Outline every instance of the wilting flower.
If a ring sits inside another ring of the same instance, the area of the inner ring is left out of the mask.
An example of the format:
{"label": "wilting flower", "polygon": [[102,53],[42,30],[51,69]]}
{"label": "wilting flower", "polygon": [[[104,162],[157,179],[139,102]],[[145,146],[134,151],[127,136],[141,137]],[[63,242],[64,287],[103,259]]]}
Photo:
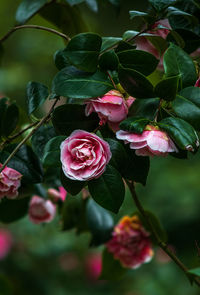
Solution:
{"label": "wilting flower", "polygon": [[11,233],[7,230],[3,229],[0,229],[0,260],[4,259],[10,251],[13,242]]}
{"label": "wilting flower", "polygon": [[194,86],[196,87],[200,87],[200,78],[198,78]]}
{"label": "wilting flower", "polygon": [[54,202],[58,202],[60,200],[64,202],[66,198],[67,192],[64,188],[65,187],[60,186],[58,187],[59,191],[53,188],[48,189],[47,194],[48,192],[48,194],[52,199]]}
{"label": "wilting flower", "polygon": [[[6,166],[0,174],[0,199],[6,196],[7,198],[12,199],[17,197],[18,195],[18,188],[20,187],[21,183],[21,179],[22,175],[17,171],[14,169],[7,167]],[[4,165],[0,164],[0,168]]]}
{"label": "wilting flower", "polygon": [[[160,59],[160,53],[156,47],[144,36],[139,36],[136,40],[137,49],[146,51],[152,54],[157,58],[161,60],[160,61],[158,67],[161,71],[163,68],[163,58]],[[152,27],[152,28],[153,29],[146,32],[152,35],[161,37],[164,39],[166,39],[168,34],[170,30],[170,26],[168,20],[166,19],[156,22]],[[167,28],[156,29],[159,25],[166,27]]]}
{"label": "wilting flower", "polygon": [[134,217],[124,216],[115,227],[112,236],[111,240],[107,242],[106,246],[108,251],[113,254],[114,258],[119,260],[121,264],[125,267],[134,269],[138,267],[142,264],[150,261],[153,255],[153,252],[151,246],[151,242],[149,236],[150,234],[144,229],[137,215],[132,216]]}
{"label": "wilting flower", "polygon": [[96,112],[98,115],[100,119],[101,124],[106,123],[107,121],[111,123],[118,123],[125,119],[128,113],[128,108],[134,100],[131,96],[128,100],[125,100],[122,94],[117,90],[111,90],[103,96],[96,99],[90,99],[90,100],[86,102],[86,107],[85,112],[88,117],[92,112]]}
{"label": "wilting flower", "polygon": [[110,160],[111,154],[109,144],[95,134],[91,133],[81,130],[76,130],[66,139],[61,143],[61,158],[62,168],[65,175],[69,178],[73,180],[77,180],[82,181],[88,180],[100,177],[106,169],[106,166]]}
{"label": "wilting flower", "polygon": [[167,134],[166,132],[162,131],[157,127],[149,125],[147,125],[145,129],[142,133],[143,134],[138,134],[131,132],[121,130],[116,133],[116,137],[121,140],[125,140],[125,143],[130,143],[130,148],[136,150],[136,155],[141,156],[155,156],[153,155],[162,156],[166,156],[170,152],[178,152],[178,150],[173,142]]}
{"label": "wilting flower", "polygon": [[34,223],[37,224],[45,222],[47,223],[53,220],[54,217],[56,213],[56,205],[51,202],[50,200],[46,200],[40,197],[35,195],[36,196],[33,196],[30,202],[28,214],[29,215],[29,219]]}

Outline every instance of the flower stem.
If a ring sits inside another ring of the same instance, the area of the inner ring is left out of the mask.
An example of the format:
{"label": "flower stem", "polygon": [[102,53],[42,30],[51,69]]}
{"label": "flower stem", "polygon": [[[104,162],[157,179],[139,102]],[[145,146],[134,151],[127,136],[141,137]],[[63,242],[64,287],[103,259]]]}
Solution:
{"label": "flower stem", "polygon": [[[160,237],[158,233],[154,227],[146,212],[137,195],[135,190],[134,183],[131,181],[126,180],[126,182],[128,186],[131,193],[133,199],[137,208],[145,220],[149,227],[151,232],[160,248],[170,257],[185,274],[189,279],[188,269],[170,249],[167,245]],[[195,283],[199,286],[200,286],[200,282],[198,278],[196,277],[193,278],[193,279]]]}
{"label": "flower stem", "polygon": [[38,123],[37,121],[37,124],[27,136],[19,143],[6,160],[3,164],[3,165],[0,170],[0,174],[2,171],[13,157],[18,151],[25,142],[40,128],[49,118],[54,109],[55,106],[59,99],[60,98],[56,99],[49,111]]}
{"label": "flower stem", "polygon": [[110,73],[109,72],[108,70],[107,73],[109,77],[109,78],[111,81],[115,89],[117,89],[117,87]]}

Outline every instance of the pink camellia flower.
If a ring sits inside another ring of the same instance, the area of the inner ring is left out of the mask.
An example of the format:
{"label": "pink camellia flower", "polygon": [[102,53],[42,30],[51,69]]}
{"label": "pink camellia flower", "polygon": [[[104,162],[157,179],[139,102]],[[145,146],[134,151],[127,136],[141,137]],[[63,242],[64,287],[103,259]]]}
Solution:
{"label": "pink camellia flower", "polygon": [[108,252],[112,253],[115,259],[118,259],[122,265],[122,266],[134,269],[138,267],[142,264],[150,261],[153,255],[153,252],[151,246],[151,242],[149,236],[150,235],[143,227],[138,217],[135,215],[131,217],[127,216],[124,216],[115,227],[112,236],[111,240],[108,241],[106,245]]}
{"label": "pink camellia flower", "polygon": [[64,188],[65,187],[60,186],[58,187],[59,191],[53,188],[48,189],[47,194],[48,192],[48,194],[52,199],[54,202],[58,202],[60,200],[64,202],[66,198],[67,192]]}
{"label": "pink camellia flower", "polygon": [[88,117],[92,112],[96,112],[98,115],[100,119],[101,124],[103,124],[107,122],[118,123],[125,119],[128,113],[128,104],[131,104],[131,99],[134,100],[133,98],[130,97],[129,102],[126,101],[121,93],[117,90],[111,90],[103,96],[96,99],[90,99],[90,100],[86,102],[86,107],[85,112]]}
{"label": "pink camellia flower", "polygon": [[[141,36],[136,39],[136,41],[137,49],[146,51],[152,54],[157,58],[161,60],[160,61],[158,67],[158,69],[162,70],[163,68],[163,58],[160,59],[160,58],[160,53],[148,39],[144,36]],[[164,39],[166,39],[168,34],[169,33],[171,28],[167,19],[165,19],[157,22],[152,26],[152,30],[149,30],[147,33],[157,36],[159,36],[163,38]],[[161,25],[165,27],[167,28],[165,29],[155,29],[159,26],[157,25]],[[168,28],[170,29],[167,29]]]}
{"label": "pink camellia flower", "polygon": [[52,221],[56,213],[56,205],[51,202],[50,200],[46,200],[40,197],[35,195],[36,196],[33,196],[30,202],[28,214],[29,215],[29,219],[35,224],[43,223],[44,222],[48,223],[48,222]]}
{"label": "pink camellia flower", "polygon": [[8,254],[9,253],[13,243],[12,235],[11,234],[8,230],[2,229],[0,229],[0,260],[4,259]]}
{"label": "pink camellia flower", "polygon": [[199,77],[196,82],[194,86],[196,87],[200,87],[200,77]]}
{"label": "pink camellia flower", "polygon": [[121,140],[125,140],[125,143],[130,143],[130,148],[136,150],[136,155],[141,156],[155,156],[153,155],[162,156],[167,156],[169,152],[178,152],[178,150],[173,142],[167,134],[166,132],[162,131],[157,127],[149,125],[147,125],[145,129],[142,133],[143,134],[138,134],[126,131],[121,130],[116,133],[116,137]]}
{"label": "pink camellia flower", "polygon": [[[18,195],[18,188],[20,187],[21,183],[21,179],[22,175],[17,171],[14,169],[7,167],[6,166],[0,174],[0,199],[1,199],[6,196],[7,198],[12,199],[17,197]],[[4,165],[0,164],[0,168]]]}
{"label": "pink camellia flower", "polygon": [[82,181],[88,180],[100,177],[104,172],[107,165],[111,158],[111,153],[110,149],[109,144],[95,134],[91,133],[81,130],[76,130],[66,139],[61,143],[61,158],[62,168],[65,175],[69,178],[73,180],[77,180]]}

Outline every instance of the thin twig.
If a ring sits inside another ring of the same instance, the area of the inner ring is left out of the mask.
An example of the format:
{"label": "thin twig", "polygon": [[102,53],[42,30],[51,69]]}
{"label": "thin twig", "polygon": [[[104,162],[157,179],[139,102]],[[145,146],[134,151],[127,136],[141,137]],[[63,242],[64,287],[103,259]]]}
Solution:
{"label": "thin twig", "polygon": [[47,27],[36,25],[19,25],[21,26],[16,26],[14,27],[9,31],[0,39],[0,43],[1,43],[8,39],[10,36],[11,35],[16,31],[22,29],[35,29],[47,31],[51,33],[55,34],[63,38],[68,41],[72,40],[71,39],[70,37],[65,34],[62,33],[58,31]]}
{"label": "thin twig", "polygon": [[[188,276],[188,269],[179,259],[169,248],[165,242],[163,242],[153,225],[148,215],[142,205],[137,196],[133,182],[127,181],[126,179],[126,182],[129,188],[133,199],[137,208],[141,214],[144,218],[148,225],[150,229],[152,234],[156,240],[158,245],[162,248],[162,249],[178,266],[185,274],[186,275]],[[194,277],[194,282],[199,286],[200,286],[200,282],[198,278],[196,277]]]}
{"label": "thin twig", "polygon": [[115,89],[117,89],[117,87],[112,77],[109,72],[108,70],[107,73],[109,77],[109,78],[111,81]]}
{"label": "thin twig", "polygon": [[0,170],[0,174],[2,171],[6,166],[12,158],[18,151],[25,142],[35,133],[37,129],[39,129],[40,126],[47,121],[53,111],[55,106],[59,99],[59,97],[53,104],[51,108],[50,109],[50,110],[47,115],[46,115],[40,120],[32,131],[22,140],[12,152],[3,164],[3,165]]}

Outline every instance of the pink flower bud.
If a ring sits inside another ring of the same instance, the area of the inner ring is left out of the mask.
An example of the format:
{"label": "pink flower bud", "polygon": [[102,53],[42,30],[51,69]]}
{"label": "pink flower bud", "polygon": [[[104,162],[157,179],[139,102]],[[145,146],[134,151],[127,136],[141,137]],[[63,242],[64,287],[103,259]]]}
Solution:
{"label": "pink flower bud", "polygon": [[7,230],[3,229],[0,229],[0,260],[4,259],[8,254],[9,253],[12,246],[13,240],[12,242],[12,237],[11,233]]}
{"label": "pink flower bud", "polygon": [[86,111],[86,116],[89,116],[92,112],[96,112],[100,118],[101,122],[110,122],[114,123],[118,122],[118,123],[125,119],[128,113],[128,106],[123,96],[119,91],[115,90],[111,90],[102,97],[100,97],[96,99],[90,99],[90,100],[86,102],[86,106],[85,113]]}
{"label": "pink flower bud", "polygon": [[110,149],[109,144],[95,134],[90,133],[82,130],[76,130],[66,139],[61,143],[61,158],[62,168],[65,175],[69,178],[73,180],[77,180],[82,181],[88,180],[100,177],[105,170],[107,165],[111,158],[111,153]]}
{"label": "pink flower bud", "polygon": [[89,278],[93,280],[97,280],[101,272],[102,268],[102,261],[101,254],[99,253],[91,253],[87,255],[86,260],[86,272]]}
{"label": "pink flower bud", "polygon": [[53,188],[48,189],[47,194],[48,192],[48,194],[52,199],[54,202],[58,202],[60,200],[64,202],[66,198],[67,192],[64,188],[64,187],[61,186],[57,189],[59,189],[59,191]]}
{"label": "pink flower bud", "polygon": [[196,87],[200,87],[200,77],[199,77],[194,86]]}
{"label": "pink flower bud", "polygon": [[149,238],[149,234],[143,227],[138,217],[136,215],[132,217],[124,216],[115,227],[112,236],[111,240],[107,242],[106,246],[108,251],[113,254],[114,258],[119,260],[121,264],[125,267],[134,269],[138,267],[142,264],[150,261],[153,255],[153,252],[151,246],[151,242]]}
{"label": "pink flower bud", "polygon": [[29,213],[28,211],[29,218],[33,223],[37,224],[45,222],[47,223],[53,220],[54,217],[56,213],[56,205],[51,202],[50,200],[46,200],[36,195],[32,197],[29,207]]}
{"label": "pink flower bud", "polygon": [[125,140],[125,143],[130,143],[130,148],[136,150],[136,155],[141,156],[155,156],[153,155],[162,156],[167,156],[169,152],[178,152],[178,150],[173,142],[167,134],[166,132],[160,130],[158,129],[160,128],[149,125],[147,125],[145,129],[142,133],[143,134],[138,134],[126,131],[121,130],[116,133],[116,137],[121,140]]}
{"label": "pink flower bud", "polygon": [[[18,195],[18,188],[20,187],[21,183],[21,179],[22,175],[17,171],[11,168],[5,167],[1,173],[0,174],[0,199],[6,196],[7,198],[12,199],[16,198]],[[4,165],[0,164],[0,168]]]}

